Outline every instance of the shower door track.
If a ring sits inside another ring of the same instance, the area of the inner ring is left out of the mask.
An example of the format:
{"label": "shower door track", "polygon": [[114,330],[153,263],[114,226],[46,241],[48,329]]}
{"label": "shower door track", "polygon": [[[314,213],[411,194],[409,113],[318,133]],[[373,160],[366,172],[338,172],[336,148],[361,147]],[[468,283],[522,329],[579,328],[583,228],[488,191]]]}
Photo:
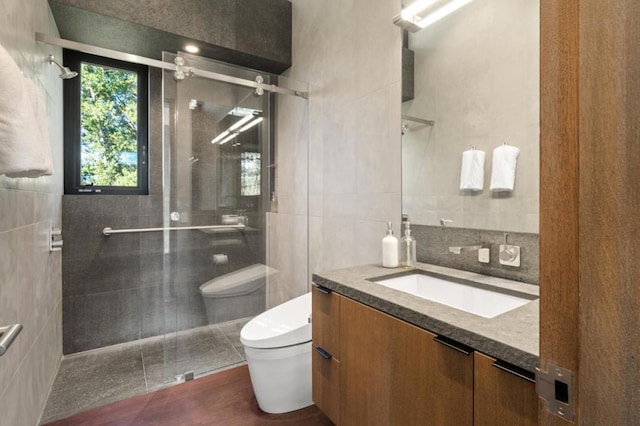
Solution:
{"label": "shower door track", "polygon": [[114,234],[135,233],[153,232],[170,231],[195,230],[224,230],[231,229],[243,230],[247,227],[243,224],[239,224],[237,225],[219,225],[197,226],[173,227],[144,228],[126,229],[119,229],[115,230],[110,227],[103,228],[102,233],[105,236],[110,236]]}
{"label": "shower door track", "polygon": [[[175,64],[145,57],[82,43],[50,36],[36,31],[35,38],[37,42],[105,57],[167,70],[172,71],[176,71],[177,69]],[[308,92],[295,90],[271,84],[267,84],[213,72],[201,70],[189,66],[189,71],[194,75],[241,86],[264,90],[270,92],[301,97],[307,100],[308,96]]]}

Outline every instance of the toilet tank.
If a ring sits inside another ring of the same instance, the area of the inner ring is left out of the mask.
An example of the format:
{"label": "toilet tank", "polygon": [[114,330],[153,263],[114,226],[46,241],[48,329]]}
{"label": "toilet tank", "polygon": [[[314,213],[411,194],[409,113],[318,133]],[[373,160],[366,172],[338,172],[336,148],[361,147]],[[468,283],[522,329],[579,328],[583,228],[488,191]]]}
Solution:
{"label": "toilet tank", "polygon": [[278,271],[263,264],[256,264],[240,269],[210,280],[200,286],[200,292],[204,298],[218,298],[238,296],[252,293],[265,286],[267,277],[272,275]]}
{"label": "toilet tank", "polygon": [[264,311],[266,306],[266,285],[267,277],[271,276],[278,271],[263,264],[255,264],[223,275],[206,282],[200,288],[200,292],[203,297],[208,324],[216,324],[257,315]]}

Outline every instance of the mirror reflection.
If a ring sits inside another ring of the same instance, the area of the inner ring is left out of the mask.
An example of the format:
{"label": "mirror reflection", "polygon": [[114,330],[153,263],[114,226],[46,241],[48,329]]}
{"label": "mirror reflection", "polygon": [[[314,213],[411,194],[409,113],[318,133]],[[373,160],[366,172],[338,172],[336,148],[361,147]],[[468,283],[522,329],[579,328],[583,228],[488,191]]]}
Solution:
{"label": "mirror reflection", "polygon": [[[423,225],[443,225],[470,228],[538,233],[539,189],[539,0],[474,0],[423,28],[419,25],[406,25],[405,45],[403,63],[402,146],[403,176],[402,209],[412,222]],[[431,19],[419,12],[411,19],[419,24]],[[410,60],[413,54],[413,68]]]}

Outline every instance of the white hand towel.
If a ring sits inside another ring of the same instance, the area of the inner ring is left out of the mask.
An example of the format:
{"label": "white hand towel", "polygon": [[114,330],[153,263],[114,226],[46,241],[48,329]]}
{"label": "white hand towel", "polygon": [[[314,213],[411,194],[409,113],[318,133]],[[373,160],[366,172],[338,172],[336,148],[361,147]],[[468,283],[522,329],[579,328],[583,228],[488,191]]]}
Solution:
{"label": "white hand towel", "polygon": [[0,45],[0,174],[5,174],[10,177],[34,177],[53,173],[51,153],[47,132],[47,119],[45,106],[38,89],[32,81],[22,76],[20,70],[6,50]]}
{"label": "white hand towel", "polygon": [[483,190],[484,178],[484,172],[485,152],[483,151],[472,149],[463,152],[462,159],[462,163],[460,181],[460,190],[481,191]]}
{"label": "white hand towel", "polygon": [[515,179],[517,159],[519,155],[519,148],[508,145],[503,145],[494,149],[493,154],[492,175],[491,177],[490,190],[494,192],[505,192],[513,191],[515,183]]}

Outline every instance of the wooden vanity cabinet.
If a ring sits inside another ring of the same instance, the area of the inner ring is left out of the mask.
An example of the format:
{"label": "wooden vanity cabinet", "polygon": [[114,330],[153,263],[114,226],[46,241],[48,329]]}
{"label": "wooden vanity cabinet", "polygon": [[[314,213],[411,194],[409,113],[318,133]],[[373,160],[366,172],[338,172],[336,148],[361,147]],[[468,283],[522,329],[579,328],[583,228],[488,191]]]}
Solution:
{"label": "wooden vanity cabinet", "polygon": [[473,421],[473,356],[448,347],[434,340],[436,335],[357,302],[343,297],[340,304],[341,376],[341,425],[471,425]]}
{"label": "wooden vanity cabinet", "polygon": [[342,296],[317,286],[312,287],[312,339],[313,343],[312,360],[312,398],[315,404],[336,424],[340,424],[340,326],[340,304]]}
{"label": "wooden vanity cabinet", "polygon": [[508,425],[513,426],[532,426],[538,424],[538,398],[535,388],[535,383],[494,366],[496,359],[477,352],[474,355],[474,370],[475,374],[474,389],[474,425],[481,426]]}
{"label": "wooden vanity cabinet", "polygon": [[535,391],[535,384],[494,366],[496,360],[343,296],[314,285],[312,296],[312,316],[313,350],[312,356],[313,386],[313,401],[336,425],[401,426],[419,425],[458,426],[470,425],[487,426],[503,425],[518,426],[537,425],[538,411],[538,398]]}

